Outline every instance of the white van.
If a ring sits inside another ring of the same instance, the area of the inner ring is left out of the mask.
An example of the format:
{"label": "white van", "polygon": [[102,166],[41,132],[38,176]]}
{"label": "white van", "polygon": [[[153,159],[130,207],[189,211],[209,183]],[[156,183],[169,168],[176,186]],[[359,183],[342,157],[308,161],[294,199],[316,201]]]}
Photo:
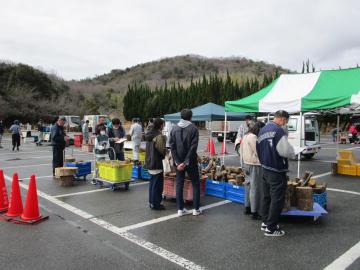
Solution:
{"label": "white van", "polygon": [[95,132],[94,129],[98,122],[101,117],[106,119],[109,117],[106,115],[85,115],[83,120],[84,122],[85,123],[88,119],[89,121],[89,128],[90,132]]}
{"label": "white van", "polygon": [[[296,147],[300,147],[305,148],[301,153],[302,156],[307,159],[311,159],[321,149],[320,142],[320,133],[317,119],[316,118],[316,114],[312,113],[304,113],[302,118],[300,115],[290,115],[290,117],[287,125],[288,133],[288,139],[290,144]],[[267,122],[269,117],[265,116],[266,117],[257,117],[257,121]],[[301,119],[302,121],[302,128],[301,143],[300,140],[300,129]],[[235,145],[235,150],[236,148],[238,154],[239,145]],[[270,116],[270,121],[275,117]]]}
{"label": "white van", "polygon": [[62,115],[59,117],[65,117],[66,119],[66,124],[67,130],[75,131],[79,131],[78,130],[81,125],[81,120],[80,116],[68,115]]}

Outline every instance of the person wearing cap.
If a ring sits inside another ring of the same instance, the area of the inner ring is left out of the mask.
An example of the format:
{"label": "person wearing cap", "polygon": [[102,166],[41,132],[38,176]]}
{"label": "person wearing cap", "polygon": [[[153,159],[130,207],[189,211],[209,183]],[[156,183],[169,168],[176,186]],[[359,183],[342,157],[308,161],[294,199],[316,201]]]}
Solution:
{"label": "person wearing cap", "polygon": [[263,231],[265,236],[281,236],[285,235],[285,231],[281,230],[278,224],[281,213],[284,205],[287,186],[288,158],[294,157],[295,153],[294,149],[290,144],[286,135],[285,128],[289,118],[289,114],[285,110],[280,110],[276,112],[275,111],[274,120],[261,129],[258,135],[256,149],[263,171],[263,197],[261,211],[262,220],[261,229]]}
{"label": "person wearing cap", "polygon": [[134,164],[138,164],[139,162],[139,154],[141,142],[142,134],[142,127],[139,123],[139,119],[138,118],[134,118],[133,121],[133,123],[130,128],[129,134],[131,135],[131,139],[133,142],[133,156]]}
{"label": "person wearing cap", "polygon": [[19,120],[15,120],[13,124],[10,128],[10,130],[12,134],[12,144],[13,146],[12,151],[14,151],[16,147],[17,151],[19,151],[21,136],[20,134],[21,130],[20,124]]}
{"label": "person wearing cap", "polygon": [[52,164],[53,170],[53,174],[55,177],[55,168],[62,167],[63,167],[64,157],[64,150],[66,145],[66,141],[69,137],[65,135],[64,126],[66,122],[66,118],[64,117],[60,117],[55,124],[51,129],[51,144],[53,148],[53,159]]}

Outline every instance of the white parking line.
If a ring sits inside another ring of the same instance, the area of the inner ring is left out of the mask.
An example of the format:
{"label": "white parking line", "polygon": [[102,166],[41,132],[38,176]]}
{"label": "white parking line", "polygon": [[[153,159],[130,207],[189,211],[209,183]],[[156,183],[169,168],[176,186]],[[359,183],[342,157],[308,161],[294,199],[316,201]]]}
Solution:
{"label": "white parking line", "polygon": [[[52,154],[51,156],[44,156],[28,157],[20,157],[19,161],[20,160],[24,160],[41,159],[48,159],[53,158]],[[75,154],[73,155],[75,158],[79,156],[85,156],[83,155],[90,156],[87,154]],[[9,157],[5,159],[0,159],[0,161],[6,161],[10,159],[11,161],[12,157]]]}
{"label": "white parking line", "polygon": [[332,174],[331,170],[330,172],[325,173],[313,176],[311,177],[315,179],[320,178],[325,176],[330,175]]}
{"label": "white parking line", "polygon": [[349,267],[352,263],[360,257],[360,242],[359,242],[351,248],[349,250],[339,257],[324,269],[325,270],[344,270]]}
{"label": "white parking line", "polygon": [[7,169],[20,168],[35,167],[39,167],[47,165],[48,166],[53,165],[50,163],[43,163],[45,164],[40,164],[24,165],[12,166],[6,167],[2,167],[2,169]]}
{"label": "white parking line", "polygon": [[[177,214],[174,214],[170,215],[158,218],[143,222],[127,226],[123,227],[120,228],[120,230],[125,232],[126,231],[132,230],[148,226],[154,224],[169,220],[171,219],[178,218],[178,216]],[[223,200],[225,201],[222,201],[201,207],[202,210],[210,209],[215,207],[231,203],[231,201],[227,200]]]}
{"label": "white parking line", "polygon": [[352,191],[339,189],[331,188],[327,188],[327,190],[337,192],[352,194],[356,195],[360,195],[360,192],[356,192]]}
{"label": "white parking line", "polygon": [[[205,268],[176,254],[171,252],[141,238],[131,233],[123,231],[119,228],[109,223],[104,220],[96,218],[92,215],[88,213],[59,200],[56,198],[38,190],[38,196],[39,196],[69,211],[111,232],[147,250],[163,258],[184,268],[190,270],[201,270]],[[21,187],[27,190],[29,186],[22,183],[19,183]],[[11,181],[11,178],[5,174],[5,180]]]}
{"label": "white parking line", "polygon": [[[36,176],[36,179],[51,178],[55,177],[53,175],[49,175],[47,176]],[[30,177],[26,177],[24,178],[20,178],[19,181],[28,180],[30,180]]]}
{"label": "white parking line", "polygon": [[[92,193],[100,192],[105,191],[109,191],[109,189],[107,188],[102,188],[104,189],[100,189],[85,191],[72,193],[56,195],[57,196],[52,196],[55,198],[60,198],[72,196],[87,194]],[[137,186],[149,184],[149,182],[143,182],[139,183],[131,184],[131,186]]]}

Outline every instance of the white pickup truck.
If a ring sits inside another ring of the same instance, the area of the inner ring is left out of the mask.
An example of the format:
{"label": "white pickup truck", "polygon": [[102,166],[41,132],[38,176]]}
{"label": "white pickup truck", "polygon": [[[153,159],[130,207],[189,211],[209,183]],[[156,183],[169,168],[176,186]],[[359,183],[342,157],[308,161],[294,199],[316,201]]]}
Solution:
{"label": "white pickup truck", "polygon": [[[316,114],[310,113],[304,113],[302,117],[299,115],[291,115],[288,122],[287,126],[288,130],[288,139],[290,144],[296,147],[300,147],[305,149],[301,153],[302,156],[307,159],[311,159],[315,154],[319,152],[321,148],[320,143],[320,133],[318,123],[316,119]],[[239,150],[240,142],[236,139],[235,146],[235,150],[239,155]],[[268,117],[258,117],[257,120],[267,123]],[[300,136],[301,122],[302,120],[302,128],[301,141]],[[274,116],[270,116],[270,120],[272,120]]]}

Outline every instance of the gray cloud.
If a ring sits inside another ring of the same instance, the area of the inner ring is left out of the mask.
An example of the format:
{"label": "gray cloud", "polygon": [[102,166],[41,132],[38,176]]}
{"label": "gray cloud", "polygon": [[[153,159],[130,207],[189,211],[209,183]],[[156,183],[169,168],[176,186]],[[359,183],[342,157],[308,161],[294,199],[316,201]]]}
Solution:
{"label": "gray cloud", "polygon": [[360,60],[360,32],[356,30],[360,22],[360,2],[354,0],[336,1],[329,0],[299,1],[288,0],[238,1],[233,0],[221,1],[215,0],[181,1],[151,0],[97,1],[93,0],[81,1],[47,1],[43,0],[21,1],[13,0],[2,3],[0,11],[0,59],[15,61],[43,67],[45,71],[55,71],[58,75],[68,79],[79,79],[104,73],[116,68],[125,68],[136,64],[169,56],[192,53],[212,57],[243,56],[257,60],[262,60],[296,70],[300,70],[302,61],[310,58],[318,69],[324,69],[355,66]]}

